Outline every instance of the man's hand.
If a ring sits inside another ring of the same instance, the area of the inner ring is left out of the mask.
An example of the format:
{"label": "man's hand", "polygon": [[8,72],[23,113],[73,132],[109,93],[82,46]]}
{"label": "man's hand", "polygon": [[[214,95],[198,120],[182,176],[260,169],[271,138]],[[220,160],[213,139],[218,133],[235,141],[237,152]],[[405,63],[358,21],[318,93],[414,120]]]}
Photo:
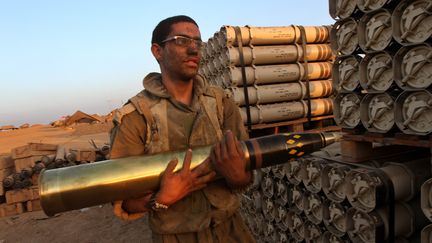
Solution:
{"label": "man's hand", "polygon": [[216,173],[208,166],[209,162],[204,161],[202,165],[198,166],[193,170],[190,170],[191,161],[192,157],[192,150],[189,148],[185,155],[182,169],[176,172],[174,172],[175,167],[177,166],[178,160],[174,159],[170,161],[162,175],[160,187],[155,199],[158,202],[169,206],[180,200],[190,193],[194,191],[199,190],[206,187],[207,183],[211,181],[215,177]]}
{"label": "man's hand", "polygon": [[150,211],[149,210],[146,206],[151,197],[152,193],[153,192],[148,192],[142,197],[137,199],[133,199],[125,200],[122,202],[122,207],[126,212],[131,213],[138,213]]}
{"label": "man's hand", "polygon": [[246,161],[243,150],[241,144],[233,134],[231,131],[227,131],[222,141],[216,144],[212,149],[210,156],[213,165],[216,171],[222,176],[223,176],[229,185],[234,188],[244,186],[250,183],[252,177],[251,172],[246,171]]}

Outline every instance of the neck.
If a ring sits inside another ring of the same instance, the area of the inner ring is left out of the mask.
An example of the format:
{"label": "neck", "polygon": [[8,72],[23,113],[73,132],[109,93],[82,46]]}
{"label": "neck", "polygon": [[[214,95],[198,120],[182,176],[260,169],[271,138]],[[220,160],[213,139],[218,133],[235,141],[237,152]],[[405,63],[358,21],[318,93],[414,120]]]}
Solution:
{"label": "neck", "polygon": [[176,100],[189,106],[192,102],[193,92],[193,80],[191,79],[188,81],[183,80],[175,79],[167,75],[162,75],[162,82],[170,95]]}

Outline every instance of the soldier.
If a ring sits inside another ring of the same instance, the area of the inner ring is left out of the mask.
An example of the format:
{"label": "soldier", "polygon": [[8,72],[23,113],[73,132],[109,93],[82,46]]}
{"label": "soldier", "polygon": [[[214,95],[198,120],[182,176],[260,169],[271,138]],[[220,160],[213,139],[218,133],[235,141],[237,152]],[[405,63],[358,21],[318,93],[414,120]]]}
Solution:
{"label": "soldier", "polygon": [[[247,135],[238,109],[232,100],[225,96],[222,89],[209,86],[204,78],[197,74],[200,61],[200,52],[202,43],[199,28],[194,20],[186,16],[174,16],[161,21],[153,31],[151,50],[160,67],[161,73],[150,73],[145,77],[143,82],[145,89],[130,99],[126,105],[119,109],[114,120],[115,125],[111,134],[111,158],[115,158],[177,150],[188,150],[184,159],[182,169],[173,172],[178,162],[173,158],[161,175],[161,183],[158,192],[150,192],[144,197],[130,200],[114,202],[114,214],[126,220],[133,220],[149,212],[149,222],[154,242],[255,242],[248,228],[242,220],[238,211],[240,204],[236,191],[245,187],[253,182],[252,173],[244,171],[246,162],[238,139],[246,139]],[[215,144],[209,157],[199,166],[191,171],[190,164],[194,147]],[[223,179],[213,181],[216,171]]]}

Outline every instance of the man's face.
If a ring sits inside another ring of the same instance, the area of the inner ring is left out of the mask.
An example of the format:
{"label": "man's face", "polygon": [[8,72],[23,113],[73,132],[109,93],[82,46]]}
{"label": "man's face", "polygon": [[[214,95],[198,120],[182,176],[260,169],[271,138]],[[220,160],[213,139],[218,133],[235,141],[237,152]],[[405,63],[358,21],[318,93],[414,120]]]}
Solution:
{"label": "man's face", "polygon": [[170,34],[166,38],[167,40],[161,48],[161,57],[159,61],[163,72],[167,72],[173,77],[183,81],[189,81],[197,74],[201,55],[200,54],[200,48],[194,40],[188,45],[181,44],[176,40],[170,38],[185,37],[196,40],[201,40],[200,32],[197,26],[191,23],[185,22],[180,22],[172,25]]}

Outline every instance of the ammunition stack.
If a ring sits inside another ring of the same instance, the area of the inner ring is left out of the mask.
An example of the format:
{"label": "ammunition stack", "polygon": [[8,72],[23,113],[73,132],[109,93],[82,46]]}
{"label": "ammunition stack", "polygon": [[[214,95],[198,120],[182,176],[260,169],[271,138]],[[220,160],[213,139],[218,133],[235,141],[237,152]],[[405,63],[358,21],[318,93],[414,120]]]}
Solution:
{"label": "ammunition stack", "polygon": [[432,18],[430,13],[431,3],[427,0],[405,1],[394,1],[390,0],[372,1],[358,0],[356,4],[339,1],[330,1],[330,13],[334,18],[339,19],[332,28],[331,39],[332,49],[338,54],[333,69],[333,77],[334,87],[338,94],[334,101],[334,113],[336,121],[342,128],[355,129],[361,128],[370,132],[384,134],[397,131],[405,134],[422,135],[429,135],[432,131],[432,94],[430,93],[432,85],[432,49],[430,45],[432,33]]}
{"label": "ammunition stack", "polygon": [[[345,171],[345,195],[352,208],[347,210],[348,225],[348,233],[350,240],[358,242],[392,242],[399,237],[403,237],[412,242],[420,242],[420,230],[425,226],[426,220],[422,214],[420,204],[420,185],[430,178],[432,118],[432,50],[431,46],[432,30],[431,2],[427,0],[400,1],[386,0],[369,1],[361,0],[354,1],[330,0],[330,14],[337,21],[332,28],[330,36],[332,48],[337,55],[333,68],[333,86],[336,92],[334,103],[335,120],[345,133],[341,146],[341,157],[343,162],[362,163],[368,160],[386,157],[391,153],[417,150],[421,154],[402,160],[395,158],[374,168],[369,165]],[[426,184],[421,197],[430,197]],[[423,237],[422,242],[429,242],[428,238]]]}
{"label": "ammunition stack", "polygon": [[109,150],[108,146],[92,149],[66,149],[63,145],[58,145],[39,143],[30,143],[26,145],[12,149],[11,154],[9,155],[0,156],[0,217],[10,216],[26,212],[41,210],[39,194],[38,181],[40,172],[44,169],[46,170],[71,166],[103,160],[105,160]]}
{"label": "ammunition stack", "polygon": [[284,125],[283,122],[292,121],[286,124],[303,123],[308,120],[319,120],[326,119],[331,120],[332,103],[329,97],[332,92],[331,76],[333,55],[329,43],[329,26],[306,27],[293,25],[284,27],[250,27],[224,26],[210,38],[203,48],[200,72],[210,83],[224,88],[227,94],[231,96],[241,108],[241,114],[244,122],[250,130],[259,129]]}
{"label": "ammunition stack", "polygon": [[263,169],[255,173],[255,182],[242,196],[243,216],[259,242],[432,242],[432,215],[432,173],[431,169],[432,135],[432,72],[431,57],[432,21],[430,0],[395,1],[389,0],[363,1],[330,0],[330,14],[337,20],[330,33],[332,50],[337,56],[333,66],[332,75],[333,88],[335,92],[333,108],[336,123],[341,127],[344,134],[340,144],[331,146],[309,156],[267,169]]}
{"label": "ammunition stack", "polygon": [[[427,220],[421,211],[419,193],[420,187],[431,175],[430,156],[429,151],[415,148],[408,151],[396,152],[393,156],[354,163],[346,163],[341,155],[340,147],[332,147],[298,160],[293,160],[283,165],[262,169],[256,173],[254,183],[242,196],[243,217],[251,229],[258,242],[393,242],[420,242],[420,230],[427,225]],[[432,203],[427,202],[430,208]]]}

